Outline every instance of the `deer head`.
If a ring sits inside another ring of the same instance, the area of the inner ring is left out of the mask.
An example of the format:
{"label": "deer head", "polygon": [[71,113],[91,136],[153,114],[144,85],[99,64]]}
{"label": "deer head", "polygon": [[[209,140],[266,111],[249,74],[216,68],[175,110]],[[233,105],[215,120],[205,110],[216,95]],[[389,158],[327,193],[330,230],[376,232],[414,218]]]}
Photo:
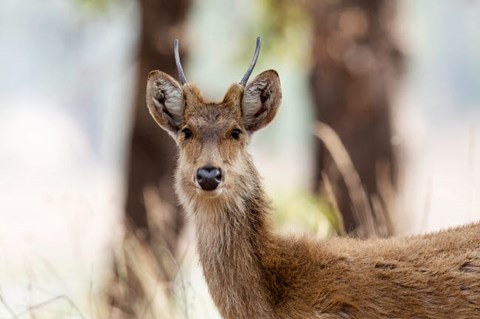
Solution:
{"label": "deer head", "polygon": [[271,122],[277,111],[281,101],[281,88],[277,71],[271,70],[260,73],[254,80],[247,84],[258,57],[260,46],[260,38],[257,38],[256,50],[251,64],[240,83],[231,85],[221,102],[213,102],[205,101],[197,87],[187,82],[178,53],[178,41],[175,39],[174,50],[180,83],[167,74],[160,71],[151,71],[148,77],[146,100],[149,111],[157,123],[173,137],[179,149],[178,166],[176,172],[176,190],[182,204],[189,205],[193,203],[208,202],[217,204],[226,203],[250,195],[255,191],[255,170],[246,149],[251,137],[252,133],[262,128]]}

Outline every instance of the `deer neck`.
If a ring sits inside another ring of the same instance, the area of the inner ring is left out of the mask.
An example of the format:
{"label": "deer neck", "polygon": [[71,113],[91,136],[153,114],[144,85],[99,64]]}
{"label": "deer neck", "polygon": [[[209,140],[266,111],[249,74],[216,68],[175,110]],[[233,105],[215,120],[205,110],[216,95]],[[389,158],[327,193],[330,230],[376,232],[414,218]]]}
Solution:
{"label": "deer neck", "polygon": [[265,277],[262,264],[273,247],[273,238],[271,234],[268,212],[268,200],[262,189],[258,178],[256,184],[250,192],[234,204],[223,205],[214,209],[210,207],[200,207],[195,216],[199,257],[210,292],[216,304],[224,318],[269,318],[273,316],[271,306],[268,299],[268,290],[265,285]]}

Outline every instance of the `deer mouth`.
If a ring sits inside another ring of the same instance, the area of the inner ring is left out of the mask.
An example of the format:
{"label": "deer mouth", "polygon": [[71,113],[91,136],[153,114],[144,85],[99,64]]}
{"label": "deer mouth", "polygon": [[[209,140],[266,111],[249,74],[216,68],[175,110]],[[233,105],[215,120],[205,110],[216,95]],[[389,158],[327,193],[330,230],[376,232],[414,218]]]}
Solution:
{"label": "deer mouth", "polygon": [[202,196],[213,198],[220,196],[223,192],[223,188],[221,187],[219,187],[213,190],[206,190],[202,189],[199,185],[196,185],[196,193]]}

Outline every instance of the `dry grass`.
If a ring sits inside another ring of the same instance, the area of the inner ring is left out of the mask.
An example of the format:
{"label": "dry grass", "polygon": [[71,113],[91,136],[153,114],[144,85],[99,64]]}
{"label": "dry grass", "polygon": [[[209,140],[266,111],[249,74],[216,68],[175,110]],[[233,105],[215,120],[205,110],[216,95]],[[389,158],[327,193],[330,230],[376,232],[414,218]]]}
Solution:
{"label": "dry grass", "polygon": [[[370,237],[386,237],[392,233],[392,227],[388,217],[388,212],[385,210],[380,198],[376,197],[369,198],[365,189],[362,184],[359,174],[356,170],[349,154],[339,137],[333,129],[325,123],[317,122],[314,127],[314,135],[321,140],[330,154],[335,164],[337,169],[344,181],[352,204],[354,217],[359,227],[356,231],[356,235],[363,238]],[[325,188],[327,192],[327,196],[334,207],[338,207],[330,181],[327,177],[325,181]],[[388,180],[385,178],[380,178],[380,180]],[[393,189],[389,188],[384,185],[385,189]],[[387,196],[392,196],[392,191]],[[324,172],[323,177],[328,176]],[[377,173],[377,177],[382,175]],[[390,202],[391,198],[386,200]],[[342,216],[339,212],[337,215]]]}
{"label": "dry grass", "polygon": [[[172,214],[178,213],[172,206],[161,200],[155,188],[147,187],[144,191],[144,200],[147,211],[147,215],[150,237],[147,239],[131,225],[127,225],[123,240],[115,247],[113,257],[114,273],[108,287],[99,318],[132,319],[144,318],[148,319],[169,318],[173,319],[188,318],[185,286],[180,275],[181,257],[179,262],[168,245],[173,235],[173,226],[171,218]],[[175,279],[180,279],[180,289],[174,289]]]}

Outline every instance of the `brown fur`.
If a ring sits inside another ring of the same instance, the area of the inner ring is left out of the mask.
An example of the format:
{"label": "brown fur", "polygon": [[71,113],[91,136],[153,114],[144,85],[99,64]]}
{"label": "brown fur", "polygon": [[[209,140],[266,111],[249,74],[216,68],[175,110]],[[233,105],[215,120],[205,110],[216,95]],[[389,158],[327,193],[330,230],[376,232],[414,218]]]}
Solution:
{"label": "brown fur", "polygon": [[[272,232],[269,202],[263,190],[259,176],[246,149],[251,133],[268,124],[274,117],[281,100],[280,82],[275,71],[267,71],[261,74],[245,88],[236,84],[232,85],[221,103],[206,103],[195,86],[187,84],[182,87],[168,75],[155,70],[150,76],[147,91],[147,104],[154,119],[173,136],[179,147],[179,154],[175,188],[181,203],[195,222],[199,256],[211,295],[223,318],[321,318],[325,319],[376,318],[480,318],[480,225],[476,224],[424,236],[405,238],[362,240],[343,238],[318,241],[307,238],[294,238],[282,237]],[[205,192],[195,186],[194,176],[197,169],[208,164],[221,168],[224,177],[220,191]],[[181,105],[167,106],[168,95],[177,99],[180,94],[183,98]],[[242,131],[239,140],[233,139],[230,134],[235,127]],[[191,129],[192,137],[187,139],[181,131],[185,128]]]}

